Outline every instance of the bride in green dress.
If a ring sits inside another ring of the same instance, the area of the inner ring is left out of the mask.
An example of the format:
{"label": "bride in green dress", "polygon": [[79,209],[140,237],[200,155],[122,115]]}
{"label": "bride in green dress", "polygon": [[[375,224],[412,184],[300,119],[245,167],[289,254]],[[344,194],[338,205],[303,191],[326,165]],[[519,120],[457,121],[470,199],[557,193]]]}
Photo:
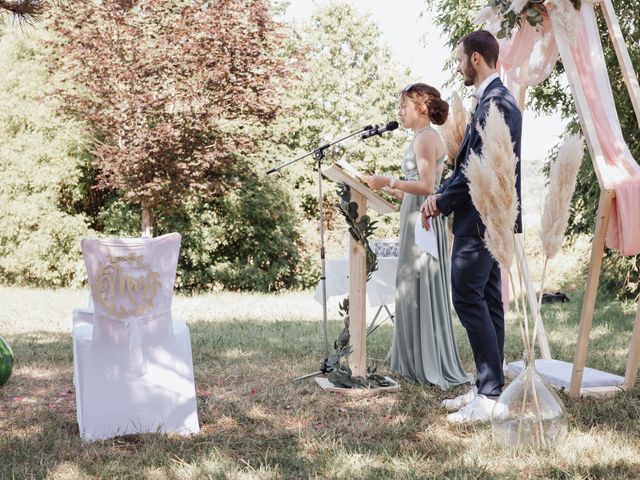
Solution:
{"label": "bride in green dress", "polygon": [[416,83],[408,86],[400,93],[398,115],[402,127],[414,131],[414,136],[402,159],[403,181],[390,176],[372,175],[365,176],[365,180],[372,189],[384,190],[402,200],[400,215],[400,242],[396,285],[395,316],[391,356],[391,368],[407,379],[425,384],[435,384],[444,389],[472,381],[472,376],[464,372],[457,349],[452,323],[450,297],[450,265],[446,221],[442,216],[431,219],[431,225],[438,242],[438,260],[423,251],[415,243],[415,223],[420,220],[420,207],[427,196],[436,191],[441,179],[445,160],[445,148],[441,138],[431,124],[442,125],[447,120],[448,104],[442,99],[438,90],[423,83]]}

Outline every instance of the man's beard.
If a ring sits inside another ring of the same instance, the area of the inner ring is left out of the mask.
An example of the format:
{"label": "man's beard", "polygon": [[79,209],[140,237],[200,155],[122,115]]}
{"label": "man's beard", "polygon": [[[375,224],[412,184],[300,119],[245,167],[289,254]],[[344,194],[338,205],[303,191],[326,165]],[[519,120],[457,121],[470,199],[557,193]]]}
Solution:
{"label": "man's beard", "polygon": [[475,81],[477,77],[477,71],[473,65],[469,64],[466,67],[465,71],[463,72],[464,78],[464,85],[467,86],[471,86],[475,84]]}

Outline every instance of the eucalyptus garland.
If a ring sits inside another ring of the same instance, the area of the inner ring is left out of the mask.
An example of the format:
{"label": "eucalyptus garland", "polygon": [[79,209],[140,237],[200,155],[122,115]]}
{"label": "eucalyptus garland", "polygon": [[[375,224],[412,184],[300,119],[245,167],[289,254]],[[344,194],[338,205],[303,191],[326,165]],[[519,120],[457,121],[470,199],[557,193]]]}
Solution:
{"label": "eucalyptus garland", "polygon": [[[508,38],[515,27],[521,25],[525,21],[529,23],[532,27],[536,28],[543,23],[546,12],[546,4],[549,0],[529,0],[520,11],[514,11],[513,6],[514,0],[489,0],[487,7],[492,7],[501,18],[500,23],[500,30],[496,33],[497,38]],[[569,1],[577,11],[581,8],[581,0],[559,0],[562,1]]]}
{"label": "eucalyptus garland", "polygon": [[[365,388],[384,387],[393,385],[383,376],[376,374],[377,367],[369,368],[366,378],[362,377],[354,377],[350,368],[347,363],[343,361],[351,352],[349,344],[350,339],[349,322],[349,299],[347,296],[339,306],[339,313],[343,320],[344,327],[337,340],[334,341],[334,350],[327,362],[329,368],[328,379],[334,386],[345,388]],[[370,247],[368,239],[374,232],[376,222],[371,220],[369,216],[365,215],[358,219],[358,204],[351,201],[351,192],[349,186],[343,183],[338,183],[337,192],[341,200],[337,207],[343,215],[349,227],[349,231],[353,238],[363,245],[366,257],[366,266],[367,282],[378,267],[377,256]]]}
{"label": "eucalyptus garland", "polygon": [[350,187],[344,183],[338,183],[337,188],[337,192],[341,200],[338,206],[340,213],[344,216],[349,228],[349,232],[354,239],[360,242],[365,250],[367,282],[378,267],[377,256],[370,247],[368,239],[374,232],[376,228],[375,225],[377,222],[371,220],[368,215],[363,215],[358,221],[358,206],[356,202],[351,201],[351,194]]}

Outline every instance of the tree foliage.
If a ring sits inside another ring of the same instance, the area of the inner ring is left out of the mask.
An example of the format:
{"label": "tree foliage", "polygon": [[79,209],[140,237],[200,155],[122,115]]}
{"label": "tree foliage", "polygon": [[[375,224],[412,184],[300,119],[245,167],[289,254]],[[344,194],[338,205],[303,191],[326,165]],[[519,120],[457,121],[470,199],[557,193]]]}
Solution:
{"label": "tree foliage", "polygon": [[86,215],[69,212],[70,206],[82,193],[75,187],[83,164],[84,138],[81,125],[58,116],[59,104],[51,94],[51,76],[47,70],[46,51],[42,48],[41,31],[34,31],[27,37],[21,34],[5,33],[0,44],[0,81],[3,86],[0,93],[0,278],[13,284],[47,287],[79,284],[84,277],[78,239],[91,233]]}
{"label": "tree foliage", "polygon": [[[178,287],[189,290],[219,288],[269,290],[310,286],[317,277],[317,268],[309,259],[315,256],[315,222],[316,176],[312,159],[280,176],[263,177],[266,168],[367,124],[387,122],[394,117],[397,95],[409,76],[394,65],[375,24],[342,2],[319,8],[310,21],[287,32],[271,19],[266,0],[169,1],[153,0],[106,2],[84,0],[72,3],[56,2],[43,23],[56,38],[23,40],[31,46],[0,57],[4,100],[0,108],[3,157],[0,195],[7,209],[0,238],[0,274],[5,281],[42,285],[66,285],[83,280],[79,240],[86,235],[137,236],[143,205],[154,207],[156,234],[179,230],[183,239],[178,271]],[[363,142],[355,139],[329,152],[326,164],[342,156],[363,169],[397,173],[407,137],[399,131]],[[325,183],[327,205],[337,201],[330,183]],[[395,218],[379,230],[391,235]],[[303,244],[300,232],[314,239]],[[314,219],[311,230],[304,214]]]}
{"label": "tree foliage", "polygon": [[[27,36],[8,27],[3,33],[0,55],[0,76],[4,85],[0,107],[2,150],[0,188],[3,210],[0,240],[0,276],[4,282],[42,286],[61,286],[81,283],[85,276],[79,245],[82,236],[138,236],[141,207],[126,197],[124,187],[104,182],[101,162],[94,162],[94,153],[99,147],[112,146],[109,132],[99,129],[118,112],[99,112],[100,107],[117,109],[115,100],[87,98],[93,86],[78,82],[79,58],[58,58],[69,38],[43,39],[43,28],[49,24],[37,22]],[[183,237],[178,273],[178,288],[190,290],[221,288],[267,290],[303,286],[308,277],[296,226],[296,218],[285,191],[276,183],[267,182],[255,175],[251,162],[270,151],[265,142],[250,143],[268,127],[263,124],[277,112],[277,84],[281,71],[275,68],[266,73],[261,70],[243,95],[227,88],[226,117],[208,119],[209,128],[219,127],[212,136],[225,134],[224,142],[237,148],[226,153],[230,160],[219,172],[212,167],[211,178],[220,177],[219,195],[200,195],[198,190],[187,191],[178,202],[170,195],[180,188],[175,174],[162,193],[168,199],[157,211],[156,232],[179,231]],[[234,63],[228,58],[244,55],[238,44],[224,43],[219,36],[217,46],[227,55],[211,68],[223,68],[229,75],[250,76],[252,71],[245,66],[260,67],[255,57]],[[246,31],[250,10],[241,9],[247,2],[235,2],[235,11],[243,21],[226,19],[226,26]],[[210,85],[196,93],[222,101],[222,87]],[[54,8],[49,19],[59,28],[72,18],[61,19]],[[168,115],[172,127],[181,128],[180,115]],[[137,90],[121,92],[133,104]],[[131,105],[122,105],[123,111],[143,117],[142,112],[133,112]],[[280,69],[282,56],[279,51],[271,63]],[[249,79],[241,78],[233,88],[250,83]],[[273,30],[270,34],[276,48],[278,33]],[[152,92],[141,101],[153,103]],[[83,4],[79,6],[86,15],[90,4]],[[120,77],[110,77],[116,89]],[[92,40],[86,38],[86,48],[90,50]],[[260,84],[259,78],[268,79],[268,83]],[[103,123],[93,123],[94,118],[100,118]],[[175,3],[166,2],[168,7],[175,8]],[[108,77],[109,69],[100,72]],[[81,110],[90,106],[96,111]],[[115,73],[127,75],[122,69]]]}
{"label": "tree foliage", "polygon": [[120,190],[126,201],[140,206],[147,217],[176,208],[189,198],[210,199],[221,194],[234,180],[239,160],[255,148],[251,136],[236,133],[243,124],[265,123],[273,119],[277,110],[275,90],[283,72],[283,63],[274,53],[278,45],[278,36],[266,0],[144,0],[124,2],[100,2],[92,0],[62,2],[52,24],[57,34],[55,67],[67,73],[67,79],[77,87],[63,91],[68,111],[86,122],[94,139],[93,149],[98,165],[99,187]]}
{"label": "tree foliage", "polygon": [[[177,288],[186,291],[216,290],[222,288],[230,290],[245,290],[266,292],[290,288],[308,287],[313,280],[315,271],[304,258],[304,250],[297,227],[299,221],[291,204],[288,193],[279,183],[258,175],[253,175],[243,179],[242,184],[232,189],[225,195],[206,202],[196,200],[186,202],[179,208],[167,214],[160,214],[157,219],[157,233],[162,234],[177,231],[183,234],[176,283]],[[105,234],[116,236],[129,236],[137,234],[130,229],[139,212],[121,200],[112,201],[101,213]]]}
{"label": "tree foliage", "polygon": [[[295,77],[283,102],[284,113],[274,124],[274,134],[280,140],[281,148],[271,160],[271,166],[285,159],[296,157],[319,146],[357,130],[368,124],[383,124],[395,118],[398,95],[409,79],[409,74],[393,62],[390,50],[381,40],[381,33],[377,25],[345,2],[333,1],[318,6],[306,22],[292,26],[288,41],[289,57],[293,59],[291,67]],[[408,136],[400,130],[364,141],[356,137],[328,149],[324,164],[325,169],[334,161],[343,158],[361,170],[399,174],[400,161]],[[293,188],[294,200],[307,220],[315,225],[317,217],[317,176],[314,159],[311,157],[287,169],[284,173],[286,179]],[[330,228],[336,227],[339,220],[334,206],[338,200],[334,192],[336,185],[325,183],[325,216]],[[387,216],[381,226],[382,234],[392,235],[396,220]],[[313,236],[318,236],[313,227]]]}

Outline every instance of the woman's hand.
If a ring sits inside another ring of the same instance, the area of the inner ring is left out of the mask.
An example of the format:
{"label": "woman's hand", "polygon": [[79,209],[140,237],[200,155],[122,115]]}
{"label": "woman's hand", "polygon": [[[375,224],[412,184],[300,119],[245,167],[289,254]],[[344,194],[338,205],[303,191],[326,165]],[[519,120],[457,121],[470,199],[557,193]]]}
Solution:
{"label": "woman's hand", "polygon": [[390,177],[378,175],[363,175],[362,177],[365,182],[371,189],[375,190],[379,190],[390,185]]}
{"label": "woman's hand", "polygon": [[402,200],[405,193],[397,189],[393,188],[386,186],[388,187],[383,187],[382,190],[383,191],[393,196],[397,199]]}

